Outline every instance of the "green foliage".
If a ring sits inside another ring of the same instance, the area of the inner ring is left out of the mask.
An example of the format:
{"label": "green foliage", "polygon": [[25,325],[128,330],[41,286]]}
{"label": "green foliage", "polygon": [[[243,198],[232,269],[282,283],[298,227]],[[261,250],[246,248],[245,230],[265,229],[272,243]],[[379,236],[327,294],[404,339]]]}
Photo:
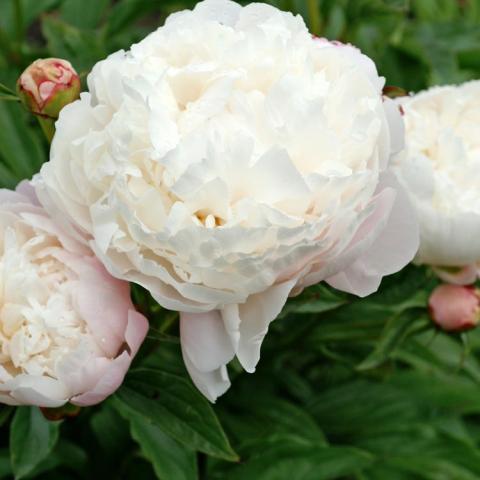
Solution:
{"label": "green foliage", "polygon": [[40,467],[41,463],[48,457],[57,442],[59,434],[59,424],[55,422],[49,422],[42,415],[38,408],[30,407],[21,407],[16,410],[10,429],[10,443],[11,465],[16,479],[24,478]]}
{"label": "green foliage", "polygon": [[[425,269],[412,266],[384,281],[379,292],[362,301],[322,285],[311,287],[288,303],[278,320],[273,323],[262,350],[262,358],[255,375],[243,374],[235,364],[231,365],[232,389],[212,407],[196,390],[185,372],[178,340],[178,314],[162,310],[142,288],[134,286],[131,294],[137,307],[150,318],[150,333],[121,389],[102,405],[82,410],[78,416],[52,423],[46,420],[39,409],[4,407],[0,412],[3,439],[0,448],[0,478],[72,479],[87,478],[186,480],[202,479],[309,480],[334,479],[373,480],[472,480],[480,478],[480,333],[476,331],[459,336],[436,331],[429,320],[426,307],[429,294],[437,280]],[[170,12],[193,6],[193,0],[0,0],[0,186],[12,188],[21,179],[30,178],[48,158],[48,147],[36,123],[12,97],[17,76],[34,58],[52,56],[68,58],[84,79],[94,63],[114,51],[127,47],[161,24]],[[303,15],[315,34],[354,43],[374,59],[388,84],[411,90],[478,77],[480,73],[480,0],[271,0],[276,6]]]}

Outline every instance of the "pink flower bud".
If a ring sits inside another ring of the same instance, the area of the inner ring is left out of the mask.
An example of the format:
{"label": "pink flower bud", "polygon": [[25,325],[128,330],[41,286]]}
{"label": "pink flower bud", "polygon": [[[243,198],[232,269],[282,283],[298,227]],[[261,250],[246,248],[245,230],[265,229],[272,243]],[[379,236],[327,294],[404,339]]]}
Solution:
{"label": "pink flower bud", "polygon": [[429,307],[431,316],[434,322],[442,329],[448,331],[464,331],[475,327],[480,322],[480,292],[471,286],[465,286],[444,284],[437,287],[432,293],[429,300]]}
{"label": "pink flower bud", "polygon": [[57,119],[61,109],[78,98],[80,91],[80,80],[78,75],[70,63],[65,60],[53,58],[35,60],[22,74],[17,81],[17,90],[20,97],[29,110],[36,114],[42,115],[48,118]]}

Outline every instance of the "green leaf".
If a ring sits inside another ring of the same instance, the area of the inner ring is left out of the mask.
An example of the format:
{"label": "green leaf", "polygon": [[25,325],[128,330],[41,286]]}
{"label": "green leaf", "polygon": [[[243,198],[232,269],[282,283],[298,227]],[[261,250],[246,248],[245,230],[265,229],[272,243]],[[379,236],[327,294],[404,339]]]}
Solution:
{"label": "green leaf", "polygon": [[45,419],[40,411],[38,407],[19,407],[16,411],[11,425],[10,434],[10,440],[11,462],[16,479],[20,479],[25,477],[29,474],[48,456],[54,447],[58,439],[60,422],[50,422]]}
{"label": "green leaf", "polygon": [[0,479],[7,478],[11,478],[12,474],[12,470],[10,458],[10,453],[7,447],[3,449],[0,449]]}
{"label": "green leaf", "polygon": [[280,315],[281,318],[291,313],[301,313],[305,314],[310,313],[320,313],[329,311],[347,303],[349,298],[346,294],[337,291],[323,284],[318,284],[308,288],[299,296],[289,300]]}
{"label": "green leaf", "polygon": [[480,414],[480,395],[478,395],[478,386],[468,378],[463,378],[459,375],[449,374],[430,373],[428,376],[419,372],[411,371],[402,371],[393,376],[390,380],[391,384],[397,386],[399,390],[408,391],[410,396],[418,404],[422,403],[426,406],[447,409],[457,414]]}
{"label": "green leaf", "polygon": [[130,372],[123,387],[114,396],[114,404],[124,414],[138,414],[159,427],[165,433],[193,450],[198,450],[213,456],[234,461],[238,458],[232,449],[224,432],[211,406],[208,402],[188,380],[173,374],[158,370],[142,368]]}
{"label": "green leaf", "polygon": [[386,324],[378,340],[376,341],[374,350],[357,366],[357,370],[366,370],[375,368],[385,362],[399,344],[404,341],[406,337],[416,331],[431,328],[431,322],[426,314],[415,309],[416,310],[408,310],[390,318]]}
{"label": "green leaf", "polygon": [[296,438],[284,436],[275,436],[266,438],[254,443],[250,448],[255,452],[251,458],[240,466],[231,468],[227,475],[215,478],[224,478],[228,480],[242,480],[251,478],[257,480],[275,480],[291,478],[297,480],[321,480],[336,479],[343,476],[351,475],[371,464],[374,460],[373,455],[359,449],[347,447],[323,447],[300,441]]}
{"label": "green leaf", "polygon": [[11,188],[15,186],[18,182],[24,179],[29,179],[32,175],[38,171],[41,165],[47,158],[41,138],[38,130],[33,129],[28,121],[36,122],[33,116],[25,112],[18,104],[11,102],[0,102],[0,186]]}
{"label": "green leaf", "polygon": [[55,18],[50,16],[45,16],[42,20],[42,32],[47,41],[47,45],[52,56],[68,59],[79,73],[89,72],[93,64],[107,56],[107,52],[103,36],[99,32],[93,31],[84,31]]}
{"label": "green leaf", "polygon": [[197,473],[196,454],[186,448],[170,437],[164,434],[161,429],[150,421],[138,415],[129,415],[132,436],[140,446],[143,454],[152,464],[159,479],[192,480],[197,480]]}
{"label": "green leaf", "polygon": [[90,425],[101,448],[103,456],[115,457],[119,455],[128,447],[129,439],[129,427],[128,423],[114,408],[112,402],[109,400],[102,404],[101,408],[96,410],[90,419]]}
{"label": "green leaf", "polygon": [[92,29],[98,26],[104,14],[106,9],[109,4],[109,0],[84,0],[80,1],[76,0],[64,0],[60,11],[64,21],[76,27],[84,29]]}
{"label": "green leaf", "polygon": [[235,395],[230,400],[229,405],[237,412],[234,416],[226,414],[221,417],[223,422],[239,441],[276,434],[287,434],[308,440],[318,445],[327,445],[327,440],[319,426],[308,412],[295,404],[274,396],[261,396],[256,389],[257,394],[254,402],[251,401],[251,396],[245,395]]}
{"label": "green leaf", "polygon": [[318,393],[310,399],[308,409],[322,427],[328,437],[355,439],[367,436],[377,435],[381,432],[394,428],[399,425],[407,425],[418,419],[421,411],[414,398],[408,394],[408,390],[404,391],[395,386],[389,384],[363,380],[357,378],[353,381],[334,386]]}
{"label": "green leaf", "polygon": [[87,474],[86,469],[88,457],[85,451],[80,447],[66,439],[62,438],[57,444],[53,451],[28,475],[28,478],[34,478],[41,474],[63,467],[79,474],[83,473],[84,477]]}
{"label": "green leaf", "polygon": [[14,411],[14,407],[5,405],[1,407],[0,408],[0,427],[4,425],[10,417],[13,411]]}

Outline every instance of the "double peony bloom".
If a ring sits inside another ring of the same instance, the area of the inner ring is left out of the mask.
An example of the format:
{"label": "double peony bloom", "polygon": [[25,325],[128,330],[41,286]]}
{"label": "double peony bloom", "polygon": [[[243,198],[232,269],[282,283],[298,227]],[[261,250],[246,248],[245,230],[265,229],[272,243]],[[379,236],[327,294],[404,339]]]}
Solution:
{"label": "double peony bloom", "polygon": [[9,405],[30,404],[46,407],[57,407],[69,402],[82,406],[98,403],[119,387],[134,355],[147,333],[148,321],[135,311],[130,299],[128,283],[112,278],[87,248],[61,230],[48,216],[40,205],[30,184],[22,182],[15,192],[0,189],[0,345],[0,401]]}
{"label": "double peony bloom", "polygon": [[409,201],[389,167],[390,157],[402,149],[403,129],[399,111],[391,101],[382,98],[383,81],[371,60],[352,47],[312,38],[302,19],[261,3],[242,7],[229,0],[208,0],[197,5],[195,9],[171,15],[165,25],[126,52],[118,52],[95,66],[88,79],[89,91],[61,112],[49,160],[36,180],[38,196],[54,218],[77,233],[78,240],[90,245],[112,275],[144,286],[163,307],[181,311],[181,341],[185,363],[197,387],[212,401],[229,387],[226,365],[235,355],[246,371],[253,372],[260,357],[260,346],[270,323],[279,314],[289,295],[298,294],[303,288],[324,280],[337,288],[363,296],[376,291],[383,275],[397,271],[412,259],[418,248],[417,222]]}
{"label": "double peony bloom", "polygon": [[[3,285],[27,275],[35,294],[3,299],[2,330],[8,336],[1,390],[16,403],[60,404],[69,399],[78,405],[98,402],[117,387],[146,332],[145,320],[132,309],[126,280],[144,286],[164,308],[180,311],[181,344],[185,363],[194,383],[211,402],[229,388],[227,365],[235,356],[248,373],[255,370],[264,336],[289,296],[297,295],[307,286],[323,281],[341,290],[365,297],[377,289],[383,276],[396,272],[413,259],[419,249],[418,212],[421,220],[422,241],[417,259],[443,271],[471,269],[480,256],[441,246],[433,246],[425,211],[451,215],[453,224],[478,198],[473,191],[473,176],[452,167],[459,157],[473,169],[480,148],[473,143],[463,148],[455,135],[472,134],[474,114],[454,117],[461,125],[456,132],[448,112],[433,128],[429,125],[438,109],[421,105],[421,97],[402,100],[407,129],[407,154],[403,153],[404,126],[397,104],[381,96],[385,80],[378,76],[374,63],[356,48],[311,37],[302,19],[264,4],[239,5],[230,0],[205,0],[191,10],[169,16],[165,25],[126,52],[121,51],[96,64],[88,78],[89,91],[61,111],[48,162],[33,180],[39,200],[49,217],[30,194],[3,192],[10,199],[1,209],[14,212],[22,233],[2,221],[4,241]],[[459,186],[461,196],[450,190],[450,199],[441,198],[447,179]],[[441,214],[431,223],[448,231]],[[35,384],[37,397],[22,393]],[[10,265],[16,257],[6,250],[18,252],[20,264]],[[106,290],[101,295],[91,282]],[[5,305],[17,305],[12,314]]]}
{"label": "double peony bloom", "polygon": [[440,277],[449,283],[462,284],[474,283],[480,270],[480,192],[479,188],[480,162],[480,81],[472,81],[459,86],[436,87],[411,97],[406,97],[399,100],[405,113],[404,117],[406,129],[406,150],[398,168],[399,177],[408,190],[419,214],[421,243],[416,262],[433,266]]}

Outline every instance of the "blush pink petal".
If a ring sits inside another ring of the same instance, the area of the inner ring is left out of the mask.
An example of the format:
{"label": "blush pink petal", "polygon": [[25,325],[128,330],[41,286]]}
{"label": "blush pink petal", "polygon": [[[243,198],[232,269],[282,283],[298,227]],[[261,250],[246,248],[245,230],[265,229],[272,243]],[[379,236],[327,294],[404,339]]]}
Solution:
{"label": "blush pink petal", "polygon": [[326,280],[332,287],[361,296],[367,296],[377,290],[383,276],[396,272],[413,259],[418,250],[419,240],[418,224],[415,211],[406,193],[400,186],[394,174],[390,172],[383,172],[379,184],[379,188],[384,190],[390,189],[396,192],[395,200],[389,216],[387,224],[367,251],[357,260],[345,270]]}
{"label": "blush pink petal", "polygon": [[111,278],[99,261],[93,258],[82,257],[67,263],[79,276],[78,288],[75,295],[78,310],[87,323],[100,348],[110,357],[114,356],[124,341],[124,333],[127,325],[129,309],[133,308],[130,297],[129,283]]}
{"label": "blush pink petal", "polygon": [[446,270],[441,267],[433,267],[434,271],[441,280],[450,284],[461,285],[469,285],[474,283],[479,275],[478,268],[476,264],[472,264],[458,269],[457,271],[452,271]]}
{"label": "blush pink petal", "polygon": [[125,333],[125,338],[128,348],[116,358],[109,361],[101,376],[97,375],[97,380],[94,386],[89,390],[72,398],[71,403],[81,406],[89,406],[100,402],[117,390],[122,383],[133,358],[137,352],[147,333],[148,329],[148,323],[145,317],[134,310],[130,310],[128,314],[128,322]]}
{"label": "blush pink petal", "polygon": [[367,252],[388,222],[388,218],[395,200],[395,191],[390,188],[386,188],[375,196],[368,207],[371,212],[355,233],[349,244],[342,253],[333,260],[324,265],[320,258],[318,265],[313,262],[312,270],[299,280],[298,288],[304,288],[324,280],[328,282],[341,272],[345,271],[355,260]]}
{"label": "blush pink petal", "polygon": [[71,398],[70,402],[79,406],[88,406],[96,404],[100,402],[117,390],[123,381],[124,377],[131,362],[131,359],[127,352],[121,353],[121,355],[114,359],[109,361],[109,364],[94,386],[86,392]]}

